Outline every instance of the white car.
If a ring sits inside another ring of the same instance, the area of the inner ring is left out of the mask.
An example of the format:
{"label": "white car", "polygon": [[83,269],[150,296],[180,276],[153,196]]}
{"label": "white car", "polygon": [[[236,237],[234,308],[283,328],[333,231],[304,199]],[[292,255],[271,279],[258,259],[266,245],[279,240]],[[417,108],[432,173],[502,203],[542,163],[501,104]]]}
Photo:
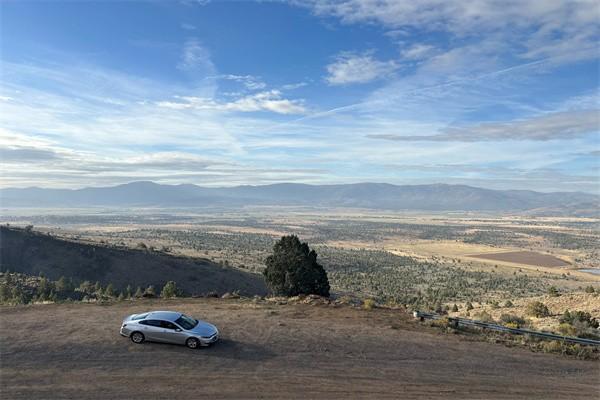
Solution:
{"label": "white car", "polygon": [[123,320],[120,332],[122,336],[129,337],[135,344],[140,344],[146,341],[160,342],[178,344],[185,344],[188,348],[195,349],[202,346],[208,346],[216,342],[219,338],[219,331],[215,326],[209,323],[195,319],[179,312],[167,311],[153,311],[145,313],[130,315]]}

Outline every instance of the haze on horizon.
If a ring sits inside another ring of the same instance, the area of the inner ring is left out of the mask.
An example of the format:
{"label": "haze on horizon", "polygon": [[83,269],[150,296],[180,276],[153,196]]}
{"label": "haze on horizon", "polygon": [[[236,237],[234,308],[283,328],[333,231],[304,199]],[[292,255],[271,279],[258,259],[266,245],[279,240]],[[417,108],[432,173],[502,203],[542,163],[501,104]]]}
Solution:
{"label": "haze on horizon", "polygon": [[397,184],[450,183],[497,189],[527,189],[541,191],[580,191],[600,194],[600,62],[599,57],[600,7],[596,1],[462,1],[458,0],[390,1],[360,0],[328,1],[185,1],[79,2],[4,1],[0,6],[1,29],[0,78],[0,187],[74,188],[108,186],[141,180],[167,184],[191,183],[203,186],[259,185],[280,182],[323,184],[382,182]]}

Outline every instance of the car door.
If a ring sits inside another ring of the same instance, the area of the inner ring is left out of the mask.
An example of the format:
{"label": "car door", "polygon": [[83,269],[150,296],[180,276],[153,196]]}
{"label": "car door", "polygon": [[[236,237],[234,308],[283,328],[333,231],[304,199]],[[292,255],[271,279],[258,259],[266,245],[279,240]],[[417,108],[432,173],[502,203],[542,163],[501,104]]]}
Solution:
{"label": "car door", "polygon": [[172,343],[183,344],[185,343],[186,335],[177,325],[169,321],[161,321],[161,326],[162,330],[161,334],[162,336],[162,341]]}
{"label": "car door", "polygon": [[162,332],[161,322],[158,320],[143,320],[138,323],[143,326],[142,331],[146,339],[150,341],[163,341],[161,336]]}

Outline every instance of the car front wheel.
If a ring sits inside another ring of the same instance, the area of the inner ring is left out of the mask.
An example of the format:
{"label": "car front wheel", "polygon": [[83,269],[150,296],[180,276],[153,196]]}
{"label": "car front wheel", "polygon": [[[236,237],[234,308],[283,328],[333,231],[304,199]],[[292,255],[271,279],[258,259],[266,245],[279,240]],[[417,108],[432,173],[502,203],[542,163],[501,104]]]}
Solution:
{"label": "car front wheel", "polygon": [[200,346],[200,342],[195,338],[190,338],[186,340],[186,346],[191,349],[195,349],[199,347]]}
{"label": "car front wheel", "polygon": [[144,335],[140,332],[133,332],[130,337],[133,343],[139,344],[143,343],[145,339]]}

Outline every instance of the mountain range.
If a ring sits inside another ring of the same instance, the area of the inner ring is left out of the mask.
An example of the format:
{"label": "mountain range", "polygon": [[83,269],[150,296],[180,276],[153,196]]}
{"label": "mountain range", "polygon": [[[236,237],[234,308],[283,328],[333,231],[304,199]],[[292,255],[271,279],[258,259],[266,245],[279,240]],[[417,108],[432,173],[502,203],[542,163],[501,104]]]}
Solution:
{"label": "mountain range", "polygon": [[55,207],[234,207],[253,206],[299,206],[322,207],[345,207],[390,210],[454,211],[532,211],[540,213],[598,215],[600,196],[579,192],[560,192],[546,193],[523,190],[495,190],[462,185],[435,184],[423,185],[395,185],[383,183],[368,183],[325,185],[316,185],[285,183],[257,186],[244,186],[212,188],[189,184],[167,185],[144,181],[140,181],[109,187],[91,187],[79,189],[15,188],[0,189],[0,206],[7,208],[22,207],[50,208]]}

